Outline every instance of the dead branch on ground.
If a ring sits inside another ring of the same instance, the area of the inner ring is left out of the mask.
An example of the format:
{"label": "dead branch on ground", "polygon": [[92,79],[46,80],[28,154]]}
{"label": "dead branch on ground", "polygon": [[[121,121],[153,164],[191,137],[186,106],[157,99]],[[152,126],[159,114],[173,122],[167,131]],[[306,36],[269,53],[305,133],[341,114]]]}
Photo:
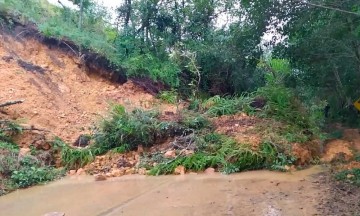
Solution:
{"label": "dead branch on ground", "polygon": [[19,104],[24,102],[24,100],[18,100],[14,101],[10,101],[0,104],[0,108],[3,107],[9,106],[12,105]]}

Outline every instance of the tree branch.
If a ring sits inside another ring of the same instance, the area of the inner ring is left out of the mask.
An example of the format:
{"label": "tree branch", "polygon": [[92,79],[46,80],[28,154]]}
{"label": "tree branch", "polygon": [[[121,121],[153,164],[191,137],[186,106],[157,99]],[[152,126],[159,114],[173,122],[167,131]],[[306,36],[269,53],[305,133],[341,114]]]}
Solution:
{"label": "tree branch", "polygon": [[325,9],[332,10],[340,12],[349,14],[353,15],[360,16],[360,14],[355,12],[345,10],[337,8],[336,8],[329,6],[317,4],[306,1],[299,1],[302,3],[315,7],[317,7]]}
{"label": "tree branch", "polygon": [[15,101],[9,101],[2,104],[0,104],[0,108],[3,107],[9,106],[12,105],[19,104],[24,102],[24,100],[17,100]]}

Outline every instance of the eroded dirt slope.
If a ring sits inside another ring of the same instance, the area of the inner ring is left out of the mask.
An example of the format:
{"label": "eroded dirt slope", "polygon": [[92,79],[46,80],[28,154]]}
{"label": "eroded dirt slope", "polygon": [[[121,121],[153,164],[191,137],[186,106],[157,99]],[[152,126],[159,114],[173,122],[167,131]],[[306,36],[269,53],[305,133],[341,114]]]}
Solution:
{"label": "eroded dirt slope", "polygon": [[[0,34],[0,103],[12,100],[25,100],[24,103],[6,108],[1,115],[5,115],[22,123],[45,129],[50,131],[49,135],[54,136],[58,136],[65,141],[70,143],[74,142],[79,135],[88,132],[93,123],[99,121],[108,111],[110,103],[120,103],[130,109],[136,107],[148,108],[154,105],[155,101],[154,97],[147,93],[130,81],[122,85],[111,83],[107,80],[95,74],[90,73],[80,68],[77,63],[77,59],[63,52],[56,48],[51,49],[35,40],[28,39],[18,40],[8,37]],[[43,73],[35,71],[29,71],[20,66],[18,62],[19,59],[40,67],[44,69]]]}

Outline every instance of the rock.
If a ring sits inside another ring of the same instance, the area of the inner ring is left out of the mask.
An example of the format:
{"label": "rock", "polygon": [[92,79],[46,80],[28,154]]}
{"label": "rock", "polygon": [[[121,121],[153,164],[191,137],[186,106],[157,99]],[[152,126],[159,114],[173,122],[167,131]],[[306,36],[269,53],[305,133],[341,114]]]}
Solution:
{"label": "rock", "polygon": [[51,146],[49,143],[45,142],[44,142],[42,146],[41,146],[43,150],[47,151],[50,150]]}
{"label": "rock", "polygon": [[129,168],[131,169],[126,169],[125,171],[125,175],[135,174],[133,173],[135,173],[135,169],[133,168]]}
{"label": "rock", "polygon": [[95,181],[103,181],[107,179],[105,175],[99,174],[97,175],[95,175]]}
{"label": "rock", "polygon": [[124,175],[124,171],[117,169],[115,170],[114,170],[111,172],[112,176],[116,177],[120,177],[120,176]]}
{"label": "rock", "polygon": [[144,151],[144,150],[142,145],[138,145],[137,152],[138,154],[142,154]]}
{"label": "rock", "polygon": [[135,154],[134,159],[137,161],[141,160],[140,159],[140,155],[139,154]]}
{"label": "rock", "polygon": [[169,150],[171,151],[167,151],[164,155],[165,158],[175,158],[176,157],[176,153],[175,150]]}
{"label": "rock", "polygon": [[185,150],[185,152],[184,152],[186,156],[194,154],[194,151],[192,150]]}
{"label": "rock", "polygon": [[22,157],[26,156],[27,155],[31,152],[31,149],[29,148],[21,148],[19,152],[19,156]]}
{"label": "rock", "polygon": [[104,175],[108,178],[114,177],[113,176],[113,174],[109,172]]}
{"label": "rock", "polygon": [[142,168],[138,169],[138,174],[142,175],[146,175],[147,174],[147,170],[145,168]]}
{"label": "rock", "polygon": [[77,170],[76,173],[77,175],[81,175],[85,174],[85,170],[82,168],[81,168]]}
{"label": "rock", "polygon": [[215,169],[213,168],[208,168],[203,172],[206,174],[214,174],[215,173]]}
{"label": "rock", "polygon": [[65,216],[65,213],[61,212],[50,212],[43,215],[44,216]]}
{"label": "rock", "polygon": [[185,167],[183,166],[179,166],[175,168],[174,173],[176,175],[184,175],[186,171]]}
{"label": "rock", "polygon": [[76,174],[76,170],[70,170],[69,173],[69,175],[75,175]]}
{"label": "rock", "polygon": [[290,171],[291,172],[296,171],[296,169],[295,165],[290,165],[292,166],[286,165],[285,164],[284,168],[286,171]]}
{"label": "rock", "polygon": [[347,177],[348,179],[356,177],[352,174],[348,174]]}

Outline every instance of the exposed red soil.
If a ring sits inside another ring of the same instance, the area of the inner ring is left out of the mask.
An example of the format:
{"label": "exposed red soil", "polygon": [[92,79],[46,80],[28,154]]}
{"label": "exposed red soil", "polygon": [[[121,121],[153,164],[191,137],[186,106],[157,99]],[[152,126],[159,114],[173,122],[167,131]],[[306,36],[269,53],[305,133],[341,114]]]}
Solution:
{"label": "exposed red soil", "polygon": [[[79,67],[77,58],[69,55],[60,50],[55,48],[51,49],[35,40],[27,39],[20,42],[4,35],[0,39],[0,103],[13,100],[24,100],[24,103],[8,107],[1,110],[3,112],[0,117],[12,119],[25,124],[50,131],[40,139],[45,140],[49,137],[57,136],[69,143],[73,143],[80,134],[89,133],[92,126],[100,121],[107,114],[112,103],[122,104],[129,110],[137,107],[146,109],[160,106],[156,98],[146,92],[140,87],[129,81],[122,85],[112,83],[106,79],[96,74]],[[28,71],[21,67],[16,60],[19,58],[34,65],[38,66],[44,69],[43,73],[32,71]],[[32,133],[28,133],[28,135],[22,136],[18,140],[21,145],[30,145],[34,140]],[[161,109],[165,110],[176,111],[175,106],[161,105]]]}
{"label": "exposed red soil", "polygon": [[222,134],[227,135],[235,139],[238,143],[250,144],[254,147],[256,147],[262,142],[261,138],[259,134],[254,132],[255,125],[262,121],[255,117],[249,116],[244,113],[240,113],[235,115],[229,116],[223,116],[216,118],[212,119],[212,122],[216,128],[216,132]]}
{"label": "exposed red soil", "polygon": [[327,143],[325,147],[324,156],[323,154],[322,160],[325,162],[344,161],[348,161],[353,158],[353,153],[351,150],[351,143],[345,140],[335,139],[337,140],[332,140]]}

